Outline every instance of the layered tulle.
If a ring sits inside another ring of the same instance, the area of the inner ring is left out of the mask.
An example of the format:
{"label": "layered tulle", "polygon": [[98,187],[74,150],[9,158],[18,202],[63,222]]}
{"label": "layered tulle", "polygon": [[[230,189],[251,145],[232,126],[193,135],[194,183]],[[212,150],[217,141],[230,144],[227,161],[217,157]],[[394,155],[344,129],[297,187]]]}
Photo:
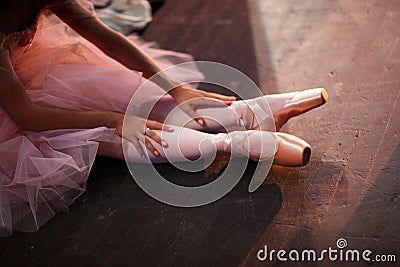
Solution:
{"label": "layered tulle", "polygon": [[[11,234],[13,229],[24,231],[35,231],[58,212],[66,210],[71,203],[85,191],[85,184],[101,142],[119,142],[114,130],[103,127],[92,129],[79,129],[55,130],[38,133],[21,131],[1,107],[0,110],[0,236]],[[130,99],[143,81],[141,73],[130,70],[105,55],[93,45],[79,36],[52,14],[42,14],[39,20],[39,27],[31,45],[26,47],[21,47],[15,44],[10,47],[11,62],[17,75],[23,84],[31,100],[40,104],[76,110],[104,110],[125,112]],[[189,55],[156,49],[150,44],[140,42],[142,48],[146,51],[163,67],[182,62],[191,60]],[[191,70],[177,69],[177,78],[182,81],[187,80],[202,80],[202,75],[198,72]],[[142,103],[164,93],[161,88],[154,86],[141,97]],[[137,42],[137,37],[130,38]]]}

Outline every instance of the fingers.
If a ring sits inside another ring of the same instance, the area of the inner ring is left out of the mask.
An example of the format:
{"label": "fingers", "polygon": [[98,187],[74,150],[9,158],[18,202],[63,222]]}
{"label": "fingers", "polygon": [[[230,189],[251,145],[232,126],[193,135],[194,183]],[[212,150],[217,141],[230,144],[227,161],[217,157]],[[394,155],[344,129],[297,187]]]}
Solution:
{"label": "fingers", "polygon": [[[136,149],[138,153],[142,158],[146,158],[147,156],[144,150],[140,141],[143,141],[144,144],[148,150],[156,156],[160,156],[160,152],[156,149],[150,140],[150,138],[154,140],[158,136],[158,141],[157,143],[163,144],[163,142],[160,137],[154,132],[148,131],[148,135],[150,134],[154,137],[147,136],[140,134],[136,135],[132,138],[127,138],[134,146]],[[165,145],[167,144],[164,141]]]}
{"label": "fingers", "polygon": [[158,135],[155,131],[151,130],[148,130],[146,134],[149,137],[159,144],[163,147],[167,147],[168,145],[166,141],[161,138],[159,134]]}
{"label": "fingers", "polygon": [[184,104],[180,106],[180,108],[197,122],[200,126],[204,126],[205,124],[205,122],[203,118],[196,112],[195,111],[191,105],[187,104]]}
{"label": "fingers", "polygon": [[139,155],[144,158],[147,156],[144,150],[143,144],[150,151],[156,156],[161,156],[160,152],[156,149],[151,141],[151,139],[163,147],[168,147],[168,143],[164,141],[156,130],[162,130],[168,132],[173,132],[174,129],[162,123],[156,121],[148,120],[134,116],[128,116],[126,118],[124,134],[120,131],[117,133],[124,138],[132,143],[136,149]]}
{"label": "fingers", "polygon": [[[198,122],[201,126],[205,126],[205,120],[194,111],[194,109],[202,106],[205,107],[213,107],[220,108],[225,107],[228,105],[227,104],[219,100],[218,100],[211,98],[207,98],[203,97],[201,98],[193,99],[193,101],[191,104],[191,110],[193,111],[189,112],[188,113],[188,114],[194,118],[196,122]],[[191,113],[193,114],[191,115],[190,113]]]}
{"label": "fingers", "polygon": [[170,132],[173,132],[174,130],[174,129],[157,121],[147,120],[146,125],[146,126],[150,128],[151,129],[146,132],[146,135],[155,141],[159,144],[164,147],[168,147],[168,146],[167,142],[160,137],[155,131],[151,131],[154,130],[162,130]]}
{"label": "fingers", "polygon": [[138,139],[134,138],[128,140],[131,141],[131,142],[135,147],[139,155],[143,158],[147,157],[146,156],[146,155]]}
{"label": "fingers", "polygon": [[146,125],[148,127],[153,130],[162,130],[170,132],[173,132],[174,130],[174,129],[157,121],[147,120]]}
{"label": "fingers", "polygon": [[194,98],[180,105],[180,108],[197,122],[200,126],[204,127],[206,125],[205,121],[195,110],[201,106],[206,107],[225,107],[228,105],[224,102],[213,98],[202,97],[198,97],[200,98]]}
{"label": "fingers", "polygon": [[216,99],[219,100],[226,102],[226,104],[230,105],[233,101],[236,101],[236,97],[234,96],[228,96],[216,93],[203,91],[204,90],[195,89],[191,88],[191,90],[195,91],[199,96]]}
{"label": "fingers", "polygon": [[[144,137],[145,143],[146,148],[150,151],[156,156],[160,156],[160,154],[157,150],[149,140],[149,138]],[[148,132],[150,132],[149,130]],[[161,141],[161,138],[160,139]]]}
{"label": "fingers", "polygon": [[203,94],[205,97],[217,99],[222,101],[230,103],[236,100],[236,97],[232,96],[230,96],[222,95],[217,93],[203,92],[206,94]]}
{"label": "fingers", "polygon": [[190,103],[191,105],[199,107],[199,106],[212,107],[225,107],[227,106],[225,102],[212,98],[204,97],[199,98],[193,99]]}

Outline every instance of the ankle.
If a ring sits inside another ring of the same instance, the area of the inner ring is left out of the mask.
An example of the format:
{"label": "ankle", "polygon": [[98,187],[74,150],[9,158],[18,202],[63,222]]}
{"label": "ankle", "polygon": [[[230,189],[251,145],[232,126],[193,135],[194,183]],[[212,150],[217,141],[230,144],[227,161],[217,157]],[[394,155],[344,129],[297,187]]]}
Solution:
{"label": "ankle", "polygon": [[246,102],[242,100],[238,100],[240,101],[235,101],[231,106],[234,111],[240,119],[241,120],[237,123],[246,129],[250,129],[253,128],[254,120],[254,113]]}
{"label": "ankle", "polygon": [[212,140],[216,147],[218,152],[223,153],[230,153],[231,149],[231,141],[228,134],[226,133],[219,133],[213,136]]}

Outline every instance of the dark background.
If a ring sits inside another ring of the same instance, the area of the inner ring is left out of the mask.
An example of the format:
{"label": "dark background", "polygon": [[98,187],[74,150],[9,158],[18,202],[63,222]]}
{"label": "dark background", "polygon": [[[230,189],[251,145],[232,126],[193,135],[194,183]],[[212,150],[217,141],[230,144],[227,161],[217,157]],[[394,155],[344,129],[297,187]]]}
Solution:
{"label": "dark background", "polygon": [[[376,254],[396,254],[400,258],[400,230],[398,226],[400,198],[400,104],[400,1],[367,0],[363,1],[294,1],[168,0],[155,15],[154,20],[141,36],[148,41],[156,41],[161,48],[190,53],[197,60],[208,60],[228,64],[245,73],[261,86],[264,93],[276,93],[324,86],[331,97],[326,105],[299,118],[293,119],[282,129],[308,141],[314,148],[309,166],[301,168],[288,168],[274,167],[263,185],[253,194],[246,192],[255,164],[251,162],[242,180],[234,190],[217,202],[198,208],[188,209],[171,207],[158,202],[145,194],[135,183],[123,161],[99,157],[94,166],[87,185],[87,192],[72,205],[69,212],[59,214],[36,233],[16,233],[12,236],[0,239],[0,265],[62,266],[71,265],[88,266],[99,265],[126,266],[149,265],[241,266],[266,265],[257,261],[255,253],[265,245],[272,249],[325,249],[330,246],[335,247],[337,238],[346,238],[349,249],[370,249]],[[226,162],[221,159],[209,169],[197,174],[183,175],[168,163],[157,167],[165,176],[182,181],[208,181],[217,176]],[[315,265],[343,266],[341,262],[334,263],[323,262]],[[362,262],[347,266],[363,266]],[[397,266],[388,263],[383,266]]]}

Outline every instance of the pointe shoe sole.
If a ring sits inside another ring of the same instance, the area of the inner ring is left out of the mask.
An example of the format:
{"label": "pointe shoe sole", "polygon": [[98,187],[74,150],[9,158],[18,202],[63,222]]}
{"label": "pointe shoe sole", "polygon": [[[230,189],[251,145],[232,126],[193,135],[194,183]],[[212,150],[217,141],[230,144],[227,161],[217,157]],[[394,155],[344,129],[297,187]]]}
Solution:
{"label": "pointe shoe sole", "polygon": [[322,103],[321,105],[325,104],[327,101],[329,97],[327,92],[326,89],[322,88],[321,89],[321,93]]}
{"label": "pointe shoe sole", "polygon": [[303,166],[307,165],[310,159],[311,153],[311,149],[310,147],[306,147],[306,149],[305,147],[303,151],[302,162],[302,166]]}

